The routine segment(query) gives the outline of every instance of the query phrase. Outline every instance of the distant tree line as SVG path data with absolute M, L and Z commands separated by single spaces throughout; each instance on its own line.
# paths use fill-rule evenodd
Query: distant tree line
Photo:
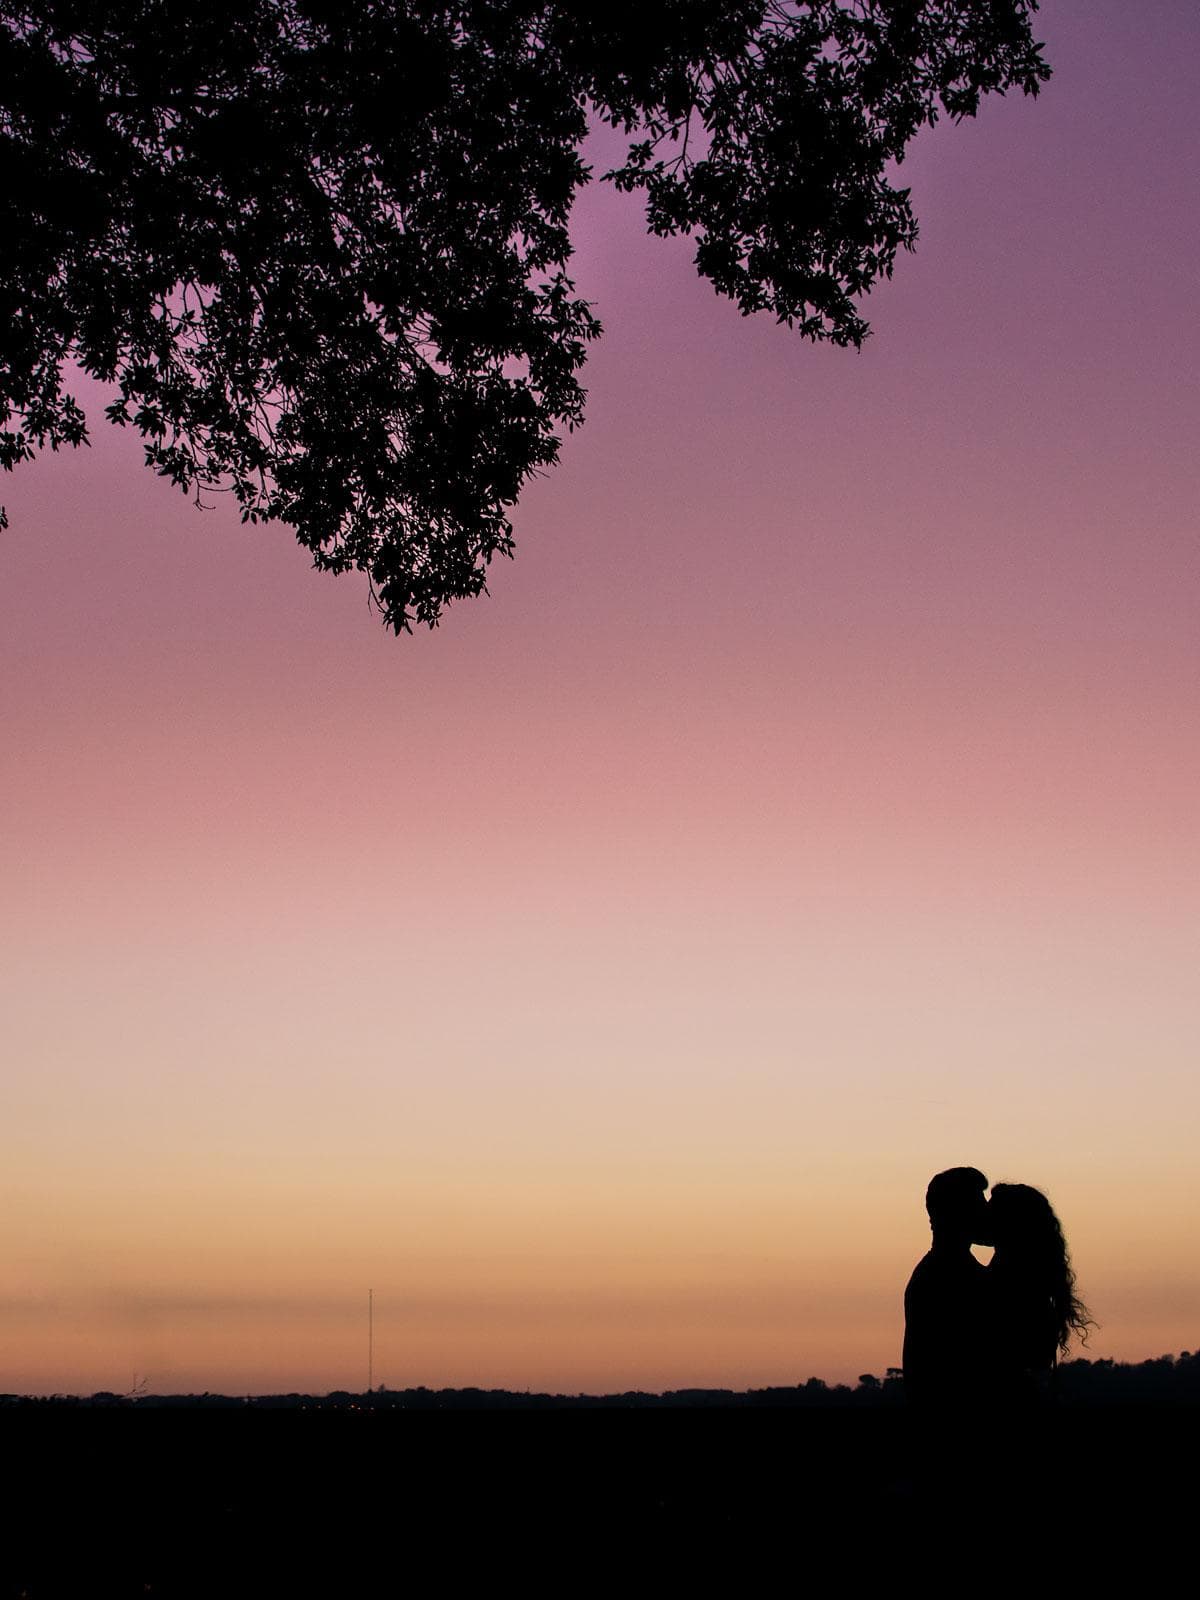
M 0 1394 L 0 1408 L 58 1407 L 102 1409 L 165 1409 L 458 1410 L 777 1408 L 873 1408 L 903 1405 L 904 1387 L 901 1369 L 889 1368 L 883 1380 L 872 1374 L 861 1374 L 856 1385 L 831 1385 L 816 1377 L 798 1385 L 736 1391 L 724 1389 L 683 1389 L 660 1394 L 637 1391 L 597 1395 L 570 1395 L 475 1388 L 431 1389 L 424 1386 L 402 1389 L 380 1386 L 369 1392 L 334 1391 L 321 1396 L 295 1393 L 248 1396 L 98 1392 L 90 1396 L 53 1395 L 40 1397 Z M 1067 1405 L 1151 1404 L 1200 1405 L 1200 1350 L 1133 1363 L 1078 1358 L 1061 1364 L 1055 1377 L 1058 1398 Z

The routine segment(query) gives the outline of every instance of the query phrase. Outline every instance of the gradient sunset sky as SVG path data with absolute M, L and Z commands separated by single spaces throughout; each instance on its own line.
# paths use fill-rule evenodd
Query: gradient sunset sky
M 0 1391 L 323 1389 L 366 1386 L 366 1298 L 375 1289 L 375 1381 L 588 1390 L 846 1379 L 899 1362 L 904 1280 L 929 1240 L 922 1195 L 930 1173 L 958 1162 L 1046 1188 L 1065 1225 L 1101 1355 L 1132 1360 L 1200 1345 L 1200 985 L 1200 587 L 1197 311 L 1200 12 L 1191 0 L 1047 0 L 1038 27 L 1055 74 L 1040 98 L 987 101 L 977 122 L 926 133 L 907 162 L 922 239 L 866 308 L 875 332 L 861 354 L 811 346 L 768 319 L 744 320 L 694 275 L 688 243 L 648 240 L 638 202 L 593 184 L 578 204 L 576 277 L 606 326 L 587 368 L 588 422 L 517 510 L 518 558 L 493 566 L 490 598 L 455 607 L 435 634 L 385 635 L 358 580 L 317 576 L 285 529 L 243 529 L 228 505 L 204 513 L 142 467 L 139 442 L 106 426 L 92 386 L 93 448 L 36 462 L 0 484 L 13 526 L 0 542 L 0 884 Z

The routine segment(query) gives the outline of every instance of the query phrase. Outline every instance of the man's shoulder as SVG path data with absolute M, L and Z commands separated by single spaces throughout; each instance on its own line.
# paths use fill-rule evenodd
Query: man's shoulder
M 910 1276 L 906 1289 L 906 1295 L 920 1291 L 922 1287 L 936 1280 L 939 1275 L 937 1259 L 928 1251 L 916 1264 Z
M 938 1286 L 951 1282 L 960 1282 L 966 1279 L 972 1282 L 983 1282 L 989 1270 L 969 1252 L 964 1256 L 947 1256 L 930 1250 L 919 1260 L 913 1270 L 908 1283 L 908 1290 L 918 1292 L 924 1287 Z

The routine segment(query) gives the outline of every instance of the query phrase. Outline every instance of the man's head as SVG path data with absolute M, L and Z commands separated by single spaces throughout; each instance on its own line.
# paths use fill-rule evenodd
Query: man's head
M 940 1172 L 931 1179 L 926 1192 L 926 1206 L 935 1235 L 949 1239 L 959 1238 L 966 1243 L 989 1244 L 988 1204 L 985 1197 L 988 1183 L 983 1173 L 971 1167 L 959 1167 Z

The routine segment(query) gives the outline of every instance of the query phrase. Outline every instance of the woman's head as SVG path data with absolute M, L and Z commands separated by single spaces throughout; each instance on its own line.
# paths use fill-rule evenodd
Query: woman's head
M 1015 1269 L 1044 1289 L 1058 1349 L 1065 1354 L 1073 1333 L 1085 1341 L 1092 1321 L 1085 1304 L 1077 1297 L 1075 1279 L 1061 1225 L 1047 1197 L 1038 1189 L 1024 1184 L 997 1184 L 992 1187 L 989 1214 L 992 1238 L 996 1248 L 996 1260 L 1003 1267 Z
M 1024 1258 L 1051 1258 L 1065 1253 L 1065 1243 L 1059 1222 L 1046 1196 L 1039 1189 L 1023 1184 L 995 1184 L 992 1189 L 989 1207 L 989 1217 L 992 1236 L 997 1249 L 1012 1252 L 1019 1251 Z

